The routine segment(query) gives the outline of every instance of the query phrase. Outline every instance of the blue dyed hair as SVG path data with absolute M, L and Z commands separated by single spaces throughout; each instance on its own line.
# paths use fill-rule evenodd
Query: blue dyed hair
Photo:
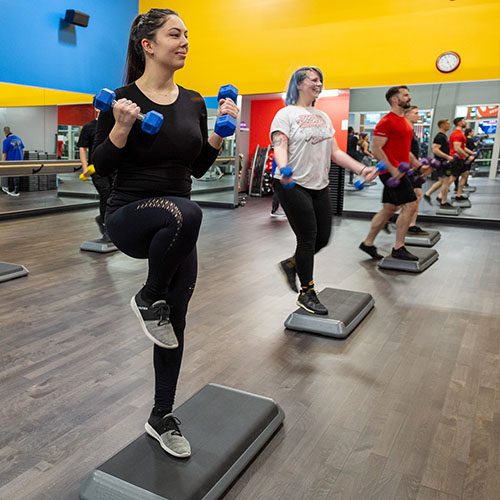
M 319 68 L 310 66 L 311 67 L 302 67 L 295 71 L 290 79 L 287 92 L 285 101 L 286 105 L 293 105 L 297 102 L 299 97 L 299 93 L 298 86 L 304 81 L 307 76 L 307 71 L 312 71 L 316 72 L 319 76 L 322 84 L 323 82 L 323 76 L 322 72 Z

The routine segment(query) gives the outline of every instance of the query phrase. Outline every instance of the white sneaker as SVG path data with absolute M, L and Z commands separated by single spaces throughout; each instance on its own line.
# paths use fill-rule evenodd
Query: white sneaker
M 180 421 L 171 413 L 166 415 L 162 418 L 158 416 L 151 415 L 148 421 L 145 425 L 145 429 L 148 435 L 149 435 L 158 441 L 161 447 L 168 453 L 178 458 L 188 458 L 191 454 L 191 449 L 190 444 L 187 439 L 183 436 L 179 427 Z
M 168 349 L 176 349 L 179 345 L 169 318 L 170 309 L 165 300 L 158 300 L 151 305 L 147 305 L 141 298 L 140 291 L 130 301 L 132 309 L 139 320 L 143 331 L 149 339 L 159 346 Z
M 279 209 L 274 212 L 271 212 L 270 217 L 275 218 L 286 218 L 286 214 L 280 209 Z

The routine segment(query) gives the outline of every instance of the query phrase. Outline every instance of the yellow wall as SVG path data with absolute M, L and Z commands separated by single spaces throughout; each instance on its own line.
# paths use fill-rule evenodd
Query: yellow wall
M 326 88 L 365 87 L 405 83 L 409 84 L 496 79 L 500 77 L 500 0 L 233 0 L 229 1 L 195 0 L 188 2 L 177 0 L 139 0 L 140 13 L 155 7 L 171 8 L 178 11 L 189 29 L 190 51 L 185 68 L 178 75 L 177 81 L 206 95 L 214 95 L 221 84 L 232 82 L 245 94 L 283 91 L 291 71 L 302 65 L 317 65 L 324 71 Z M 447 75 L 438 72 L 435 66 L 437 56 L 448 49 L 458 52 L 463 60 L 459 69 Z
M 71 92 L 48 89 L 18 85 L 4 83 L 0 83 L 0 107 L 35 106 L 43 106 L 65 104 L 70 104 L 91 103 L 93 96 L 89 94 Z

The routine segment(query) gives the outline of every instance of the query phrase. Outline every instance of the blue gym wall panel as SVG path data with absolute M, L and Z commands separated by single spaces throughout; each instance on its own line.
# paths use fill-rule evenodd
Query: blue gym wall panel
M 0 0 L 0 17 L 2 26 L 0 32 L 0 81 L 10 83 L 87 93 L 94 93 L 102 87 L 120 87 L 122 83 L 130 25 L 138 12 L 138 0 Z M 91 16 L 87 28 L 65 24 L 63 20 L 67 9 L 79 10 Z

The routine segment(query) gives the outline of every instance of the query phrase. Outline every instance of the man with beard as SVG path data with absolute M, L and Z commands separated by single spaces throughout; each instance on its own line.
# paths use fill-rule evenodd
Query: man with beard
M 405 238 L 412 219 L 418 208 L 417 199 L 412 185 L 408 177 L 397 169 L 401 163 L 409 163 L 415 170 L 421 170 L 422 164 L 409 152 L 413 135 L 412 127 L 405 117 L 405 111 L 411 107 L 411 96 L 407 86 L 396 86 L 391 88 L 386 92 L 385 97 L 390 106 L 390 112 L 381 119 L 375 127 L 372 148 L 372 152 L 377 160 L 384 162 L 386 168 L 379 176 L 384 186 L 382 199 L 383 207 L 372 219 L 370 231 L 364 241 L 358 247 L 376 260 L 383 258 L 378 252 L 374 242 L 375 238 L 386 223 L 397 211 L 401 211 L 396 223 L 396 240 L 390 256 L 397 259 L 417 261 L 418 257 L 407 250 L 404 245 Z
M 464 117 L 456 117 L 453 122 L 456 128 L 450 135 L 449 141 L 450 147 L 450 155 L 454 158 L 445 174 L 440 194 L 440 208 L 452 208 L 452 206 L 447 200 L 450 186 L 454 183 L 456 179 L 461 178 L 455 198 L 458 202 L 468 199 L 462 195 L 466 180 L 460 176 L 469 168 L 465 164 L 466 161 L 471 162 L 475 157 L 473 152 L 466 147 L 466 138 L 462 130 L 467 126 Z

